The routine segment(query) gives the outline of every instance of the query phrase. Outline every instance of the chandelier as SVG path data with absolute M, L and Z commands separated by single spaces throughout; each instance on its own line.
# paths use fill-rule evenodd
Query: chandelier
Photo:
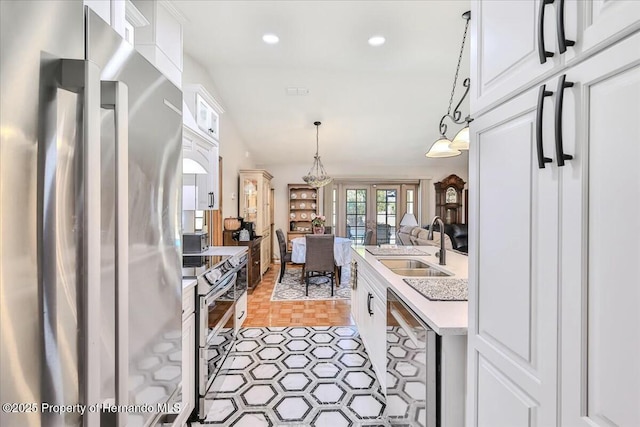
M 313 123 L 316 127 L 316 153 L 314 157 L 314 161 L 312 166 L 308 173 L 303 178 L 304 182 L 313 187 L 317 188 L 322 187 L 328 184 L 332 181 L 332 178 L 328 176 L 320 159 L 318 148 L 319 146 L 319 127 L 321 124 L 321 122 L 317 121 Z
M 425 155 L 432 158 L 449 157 L 460 155 L 462 150 L 469 150 L 469 124 L 473 119 L 468 116 L 462 120 L 462 114 L 459 109 L 463 101 L 466 97 L 470 88 L 470 79 L 466 78 L 462 84 L 466 89 L 461 99 L 455 107 L 452 114 L 451 109 L 459 72 L 470 19 L 470 11 L 466 11 L 462 16 L 466 21 L 461 47 L 456 70 L 447 113 L 441 118 L 439 126 L 440 136 L 432 145 L 430 149 Z M 447 129 L 447 125 L 444 120 L 448 118 L 455 124 L 466 124 L 456 135 L 453 140 L 449 140 L 446 135 Z

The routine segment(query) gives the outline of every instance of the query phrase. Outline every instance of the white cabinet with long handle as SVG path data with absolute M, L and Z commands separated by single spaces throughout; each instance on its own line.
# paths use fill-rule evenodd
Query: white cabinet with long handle
M 471 37 L 471 56 L 472 60 L 471 75 L 471 109 L 474 114 L 482 113 L 558 72 L 563 68 L 581 61 L 640 29 L 640 1 L 630 0 L 486 0 L 472 2 Z
M 581 16 L 591 9 L 591 25 L 584 25 L 567 52 L 573 49 L 573 67 L 562 64 L 546 79 L 525 83 L 526 91 L 503 89 L 507 100 L 486 104 L 471 124 L 470 175 L 470 279 L 467 426 L 640 426 L 640 359 L 632 355 L 640 354 L 640 266 L 640 169 L 640 32 L 640 15 L 613 21 L 618 13 L 632 12 L 637 6 L 631 2 L 567 2 L 567 13 L 576 9 Z M 610 38 L 598 41 L 589 38 L 590 31 Z M 556 0 L 554 12 L 566 2 Z
M 558 296 L 560 303 L 559 373 L 562 407 L 559 415 L 562 426 L 640 426 L 640 332 L 640 244 L 636 237 L 640 235 L 640 89 L 640 32 L 573 68 L 558 78 L 574 84 L 564 90 L 563 105 L 557 118 L 562 118 L 562 127 L 555 125 L 557 137 L 562 137 L 564 153 L 574 156 L 561 169 L 561 191 L 559 276 L 561 285 Z

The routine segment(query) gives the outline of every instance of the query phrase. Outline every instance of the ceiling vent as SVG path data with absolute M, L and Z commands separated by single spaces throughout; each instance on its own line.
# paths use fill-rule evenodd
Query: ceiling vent
M 286 87 L 286 92 L 288 96 L 305 96 L 309 94 L 310 92 L 308 88 L 290 87 Z

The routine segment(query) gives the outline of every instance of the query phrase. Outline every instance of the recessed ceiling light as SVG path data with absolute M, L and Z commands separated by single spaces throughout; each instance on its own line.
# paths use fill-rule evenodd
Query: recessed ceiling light
M 265 43 L 270 44 L 276 44 L 279 42 L 279 38 L 277 35 L 270 33 L 266 34 L 264 34 L 262 38 Z
M 381 36 L 371 36 L 373 37 L 369 38 L 368 43 L 372 46 L 380 46 L 385 43 L 386 40 L 385 37 Z

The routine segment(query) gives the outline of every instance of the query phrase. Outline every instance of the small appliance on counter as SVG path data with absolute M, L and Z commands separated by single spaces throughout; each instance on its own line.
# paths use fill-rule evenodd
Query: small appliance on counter
M 207 250 L 208 246 L 207 242 L 208 240 L 208 233 L 204 232 L 197 232 L 193 233 L 183 233 L 183 254 L 196 254 L 201 253 Z
M 225 237 L 229 233 L 233 241 L 249 241 L 253 240 L 257 237 L 255 231 L 255 224 L 252 222 L 245 222 L 243 218 L 239 216 L 238 221 L 239 226 L 232 231 L 230 230 L 225 230 Z M 224 243 L 227 244 L 233 244 L 231 243 Z
M 255 223 L 253 222 L 245 222 L 244 220 L 241 221 L 240 232 L 245 229 L 248 233 L 249 237 L 250 238 L 246 240 L 252 240 L 256 237 L 255 230 Z

